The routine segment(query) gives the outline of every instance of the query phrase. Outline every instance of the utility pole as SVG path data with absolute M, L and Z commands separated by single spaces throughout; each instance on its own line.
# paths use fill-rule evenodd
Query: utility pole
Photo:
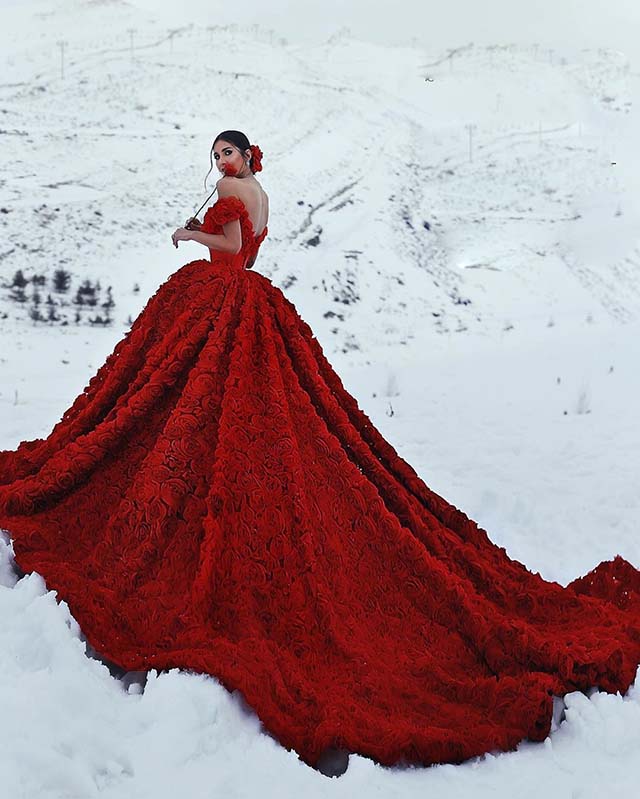
M 467 128 L 469 135 L 469 159 L 470 163 L 473 159 L 472 154 L 472 136 L 473 130 L 475 130 L 477 126 L 474 124 L 467 124 L 465 127 Z
M 127 31 L 129 33 L 130 37 L 130 50 L 131 60 L 133 63 L 134 57 L 134 35 L 136 31 L 136 28 L 128 28 Z
M 173 46 L 174 36 L 181 31 L 179 30 L 181 29 L 170 29 L 168 35 L 169 35 L 170 43 L 170 52 L 173 53 Z
M 68 43 L 66 40 L 58 40 L 57 43 L 60 49 L 60 57 L 61 75 L 61 79 L 64 79 L 64 52 L 65 48 Z

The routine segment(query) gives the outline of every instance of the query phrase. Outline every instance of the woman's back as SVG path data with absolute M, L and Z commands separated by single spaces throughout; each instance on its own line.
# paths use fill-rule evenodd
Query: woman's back
M 268 196 L 260 184 L 253 176 L 245 178 L 226 176 L 220 180 L 233 181 L 233 193 L 237 195 L 243 202 L 247 210 L 256 237 L 260 235 L 268 223 L 269 213 L 269 200 Z

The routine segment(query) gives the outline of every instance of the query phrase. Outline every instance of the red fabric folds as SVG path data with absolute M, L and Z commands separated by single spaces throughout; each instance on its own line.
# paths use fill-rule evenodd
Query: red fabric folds
M 0 524 L 12 536 L 16 561 L 25 572 L 36 570 L 67 604 L 91 644 L 103 657 L 129 670 L 182 668 L 212 674 L 231 690 L 239 689 L 270 732 L 312 766 L 331 745 L 372 757 L 384 764 L 458 762 L 487 751 L 512 749 L 525 737 L 539 742 L 549 734 L 553 695 L 596 686 L 611 692 L 628 690 L 640 661 L 640 572 L 618 556 L 564 588 L 531 572 L 489 539 L 485 530 L 429 488 L 376 429 L 346 389 L 292 303 L 264 275 L 242 268 L 267 233 L 256 238 L 245 207 L 237 197 L 226 197 L 208 210 L 204 225 L 210 233 L 232 218 L 240 218 L 244 244 L 238 256 L 212 251 L 212 259 L 188 262 L 159 287 L 125 336 L 45 440 L 23 441 L 15 451 L 0 451 Z

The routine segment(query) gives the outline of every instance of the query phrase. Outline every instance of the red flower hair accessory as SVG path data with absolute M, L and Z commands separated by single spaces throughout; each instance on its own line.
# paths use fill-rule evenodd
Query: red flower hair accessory
M 262 166 L 261 161 L 263 154 L 259 146 L 255 144 L 251 144 L 250 149 L 252 153 L 251 165 L 250 166 L 252 172 L 254 173 L 258 172 L 262 170 Z

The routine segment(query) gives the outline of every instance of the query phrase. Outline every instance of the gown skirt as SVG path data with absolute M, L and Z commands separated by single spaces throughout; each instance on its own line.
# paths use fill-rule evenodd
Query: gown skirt
M 491 750 L 513 750 L 523 738 L 541 742 L 550 732 L 554 695 L 597 687 L 608 692 L 627 692 L 640 662 L 640 572 L 618 555 L 564 587 L 531 572 L 490 540 L 485 530 L 429 487 L 379 432 L 344 387 L 311 330 L 284 294 L 266 277 L 245 267 L 267 232 L 255 238 L 245 205 L 237 197 L 224 197 L 207 210 L 202 230 L 218 233 L 229 219 L 241 219 L 243 246 L 237 256 L 218 252 L 183 265 L 160 286 L 112 353 L 48 435 L 0 453 L 0 525 L 12 538 L 16 563 L 25 572 L 36 571 L 67 605 L 96 653 L 126 670 L 179 669 L 211 674 L 230 690 L 239 690 L 269 733 L 311 766 L 331 747 L 369 756 L 383 765 L 456 763 Z

